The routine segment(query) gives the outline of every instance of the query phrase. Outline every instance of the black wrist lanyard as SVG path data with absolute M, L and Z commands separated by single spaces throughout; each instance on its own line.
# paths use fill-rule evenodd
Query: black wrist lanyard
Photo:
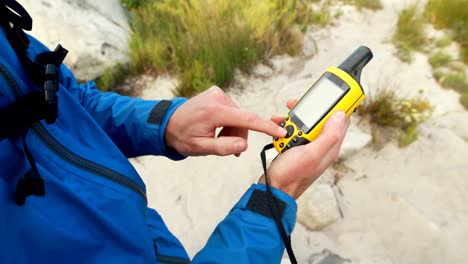
M 265 146 L 261 152 L 262 167 L 263 167 L 265 179 L 266 189 L 268 200 L 268 205 L 272 214 L 282 240 L 284 244 L 290 260 L 292 264 L 298 264 L 293 251 L 291 244 L 291 238 L 287 235 L 281 220 L 280 211 L 279 206 L 271 191 L 270 187 L 269 180 L 267 173 L 266 160 L 266 156 L 265 152 L 270 149 L 274 148 L 273 144 L 269 144 Z

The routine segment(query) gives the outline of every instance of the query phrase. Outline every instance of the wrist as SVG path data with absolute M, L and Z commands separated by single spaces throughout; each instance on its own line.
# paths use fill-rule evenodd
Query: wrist
M 291 197 L 292 199 L 296 200 L 298 199 L 300 195 L 298 191 L 301 188 L 298 186 L 294 187 L 293 183 L 283 184 L 280 183 L 274 180 L 274 177 L 269 176 L 269 186 L 273 188 L 277 189 Z M 264 174 L 259 178 L 259 179 L 257 183 L 259 184 L 266 185 L 266 180 Z
M 176 145 L 177 139 L 177 119 L 176 112 L 178 112 L 181 105 L 182 105 L 188 100 L 185 98 L 175 98 L 171 100 L 171 107 L 165 114 L 161 123 L 160 127 L 160 131 L 159 142 L 163 147 L 164 155 L 174 160 L 180 160 L 185 158 L 185 155 L 179 152 Z M 176 116 L 176 118 L 173 117 Z
M 176 133 L 177 129 L 175 128 L 176 126 L 176 121 L 174 117 L 175 111 L 174 113 L 169 120 L 164 133 L 164 142 L 166 147 L 176 149 L 175 143 L 177 142 L 177 138 Z

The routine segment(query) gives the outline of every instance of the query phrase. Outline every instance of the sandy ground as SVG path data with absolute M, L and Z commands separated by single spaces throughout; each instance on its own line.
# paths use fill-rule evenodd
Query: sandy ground
M 342 219 L 320 231 L 310 232 L 298 223 L 293 234 L 293 245 L 300 263 L 306 263 L 310 256 L 326 248 L 356 263 L 468 263 L 468 203 L 468 114 L 458 102 L 458 94 L 441 88 L 433 79 L 426 55 L 416 54 L 412 64 L 403 64 L 394 55 L 395 49 L 388 41 L 394 29 L 398 12 L 408 1 L 384 1 L 385 9 L 376 12 L 366 11 L 357 12 L 354 8 L 342 7 L 343 14 L 335 26 L 308 33 L 303 57 L 279 57 L 272 60 L 274 69 L 259 65 L 251 77 L 239 77 L 238 89 L 233 89 L 229 94 L 241 107 L 258 113 L 267 119 L 274 114 L 286 114 L 285 99 L 298 97 L 327 67 L 337 65 L 359 45 L 366 45 L 374 51 L 374 58 L 362 74 L 362 83 L 368 94 L 372 94 L 376 88 L 389 84 L 403 96 L 415 96 L 422 88 L 427 98 L 436 108 L 432 118 L 419 127 L 421 138 L 409 147 L 402 149 L 393 144 L 389 144 L 379 151 L 366 148 L 346 161 L 349 170 L 338 184 L 340 205 L 344 215 Z M 259 153 L 262 146 L 270 142 L 270 137 L 256 133 L 250 133 L 249 148 L 240 158 L 230 157 L 208 157 L 190 158 L 176 163 L 161 157 L 143 157 L 131 160 L 147 184 L 149 203 L 161 213 L 170 229 L 179 237 L 192 257 L 203 246 L 210 234 L 244 192 L 262 174 Z M 175 84 L 168 78 L 160 78 L 142 93 L 144 98 L 168 98 L 172 96 L 170 90 Z M 320 50 L 314 55 L 311 38 L 314 38 Z M 352 126 L 357 126 L 355 117 Z

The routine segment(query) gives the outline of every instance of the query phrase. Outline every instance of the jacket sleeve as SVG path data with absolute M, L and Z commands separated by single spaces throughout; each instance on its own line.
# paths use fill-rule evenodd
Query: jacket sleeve
M 248 209 L 249 202 L 252 195 L 255 190 L 266 191 L 265 185 L 261 184 L 253 184 L 234 207 L 223 221 L 218 225 L 202 250 L 196 254 L 192 263 L 254 263 L 258 264 L 267 263 L 280 263 L 284 250 L 284 245 L 276 225 L 273 219 Z M 294 200 L 287 194 L 277 189 L 271 188 L 274 195 L 286 204 L 282 220 L 282 222 L 288 235 L 292 233 L 296 220 L 297 206 Z
M 144 155 L 163 155 L 174 160 L 179 160 L 185 158 L 174 150 L 167 147 L 164 139 L 164 135 L 166 127 L 170 118 L 177 108 L 187 100 L 186 98 L 176 98 L 171 100 L 151 101 L 123 96 L 110 92 L 102 92 L 97 89 L 94 82 L 90 82 L 82 84 L 78 84 L 73 75 L 64 65 L 62 65 L 60 75 L 60 82 L 73 95 L 127 157 L 134 157 Z

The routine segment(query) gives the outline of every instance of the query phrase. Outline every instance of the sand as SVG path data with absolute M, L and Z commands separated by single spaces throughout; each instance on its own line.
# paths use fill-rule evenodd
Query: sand
M 327 67 L 339 64 L 347 55 L 360 45 L 367 45 L 374 53 L 374 58 L 364 72 L 361 80 L 367 94 L 372 94 L 376 88 L 388 85 L 404 97 L 416 96 L 422 88 L 424 95 L 435 108 L 434 116 L 419 127 L 420 139 L 406 148 L 398 148 L 393 142 L 377 152 L 369 146 L 346 160 L 345 165 L 350 168 L 336 188 L 342 191 L 338 198 L 344 217 L 321 231 L 308 231 L 298 223 L 292 237 L 299 263 L 306 263 L 310 256 L 326 248 L 355 263 L 468 263 L 468 202 L 468 114 L 458 102 L 459 95 L 452 91 L 443 89 L 433 80 L 426 54 L 415 54 L 413 62 L 409 64 L 401 63 L 395 55 L 395 49 L 389 40 L 396 24 L 397 13 L 408 1 L 384 1 L 384 9 L 376 12 L 363 10 L 359 12 L 354 7 L 342 7 L 343 14 L 334 26 L 308 32 L 303 56 L 293 57 L 281 56 L 272 59 L 273 69 L 259 64 L 251 77 L 238 75 L 238 84 L 228 93 L 241 107 L 258 113 L 267 119 L 274 114 L 286 114 L 285 99 L 298 97 Z M 200 157 L 174 162 L 162 157 L 142 157 L 131 160 L 147 184 L 149 204 L 160 212 L 169 228 L 179 237 L 191 256 L 201 249 L 211 233 L 249 186 L 256 181 L 261 173 L 260 148 L 272 140 L 267 136 L 252 132 L 249 139 L 249 149 L 239 157 Z M 150 85 L 143 93 L 145 99 L 169 98 L 175 83 L 170 77 L 161 77 Z M 319 49 L 315 54 L 311 41 L 313 37 Z M 358 117 L 353 117 L 353 126 L 358 126 Z

